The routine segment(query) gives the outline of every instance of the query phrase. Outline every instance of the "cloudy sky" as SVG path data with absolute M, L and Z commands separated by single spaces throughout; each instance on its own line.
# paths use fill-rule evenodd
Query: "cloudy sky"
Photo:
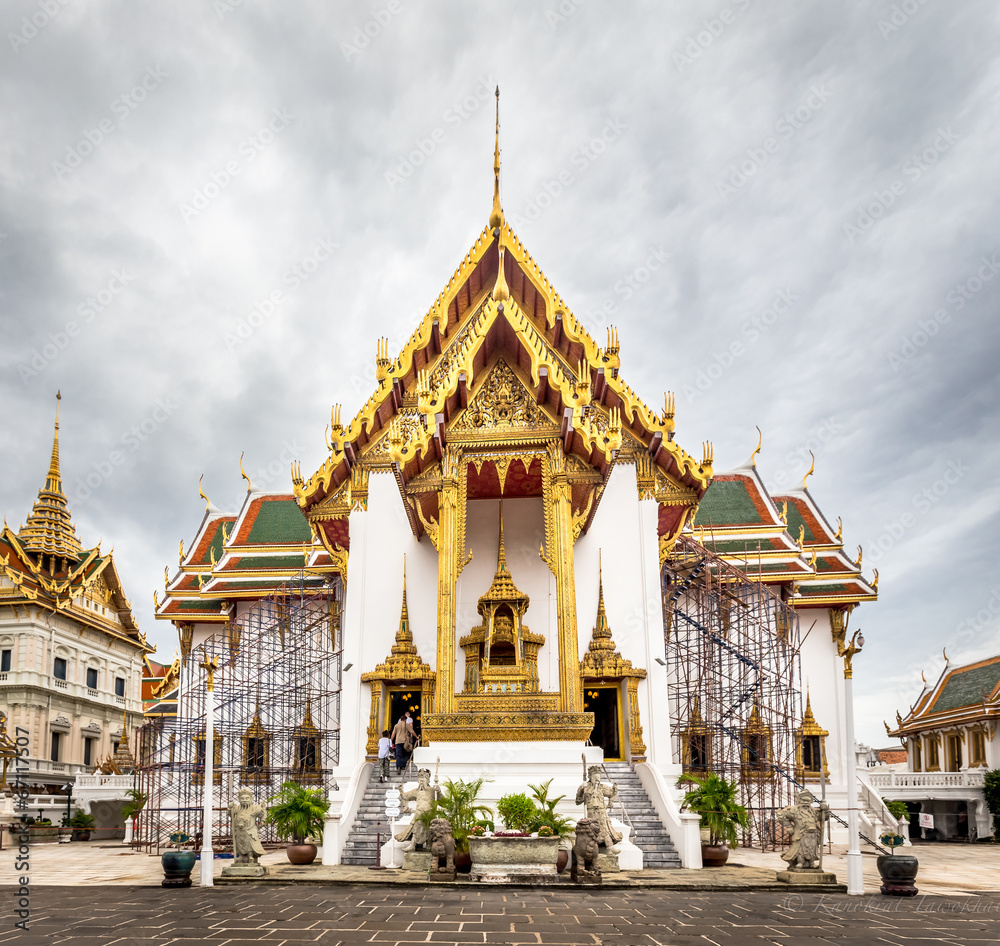
M 397 351 L 486 222 L 492 197 L 493 85 L 502 86 L 503 201 L 509 220 L 571 308 L 601 338 L 609 321 L 619 327 L 623 376 L 654 407 L 675 390 L 679 441 L 692 453 L 712 439 L 718 471 L 743 463 L 763 429 L 762 476 L 777 487 L 799 483 L 815 451 L 811 493 L 880 575 L 881 600 L 854 615 L 868 642 L 855 667 L 859 739 L 886 744 L 881 722 L 907 706 L 944 663 L 1000 651 L 1000 580 L 996 568 L 1000 255 L 997 5 L 988 1 L 651 3 L 535 2 L 480 4 L 392 0 L 358 3 L 179 0 L 166 4 L 85 0 L 6 0 L 0 13 L 0 452 L 0 510 L 15 527 L 27 515 L 46 470 L 56 389 L 62 389 L 62 471 L 82 542 L 113 546 L 140 624 L 168 659 L 176 643 L 171 626 L 152 620 L 152 593 L 200 521 L 199 474 L 213 503 L 235 510 L 244 493 L 239 454 L 255 482 L 287 487 L 291 458 L 312 472 L 325 456 L 323 430 L 334 402 L 350 417 L 373 389 L 376 339 L 385 334 Z

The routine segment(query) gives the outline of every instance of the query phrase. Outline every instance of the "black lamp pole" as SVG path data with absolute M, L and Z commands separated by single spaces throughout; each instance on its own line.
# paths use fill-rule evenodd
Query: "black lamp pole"
M 72 787 L 72 783 L 66 783 L 63 787 L 67 794 L 67 812 L 66 816 L 67 820 L 67 825 L 69 824 L 71 813 Z

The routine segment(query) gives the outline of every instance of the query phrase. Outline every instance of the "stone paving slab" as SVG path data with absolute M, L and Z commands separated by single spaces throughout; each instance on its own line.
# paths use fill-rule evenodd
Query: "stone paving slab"
M 177 889 L 109 885 L 80 888 L 32 886 L 28 933 L 13 928 L 14 889 L 0 889 L 0 944 L 91 946 L 173 946 L 200 941 L 227 946 L 249 943 L 296 946 L 303 944 L 417 943 L 600 946 L 743 946 L 747 944 L 834 944 L 951 944 L 963 946 L 1000 941 L 1000 894 L 961 898 L 923 897 L 907 900 L 807 893 L 598 889 L 415 888 L 386 885 L 343 887 L 229 887 Z

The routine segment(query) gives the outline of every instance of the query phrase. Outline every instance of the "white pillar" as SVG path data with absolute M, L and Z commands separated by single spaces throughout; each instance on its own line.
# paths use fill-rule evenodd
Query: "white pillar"
M 857 776 L 856 769 L 852 678 L 849 671 L 845 675 L 846 731 L 846 769 L 849 845 L 847 855 L 847 875 L 848 895 L 864 895 L 864 890 L 862 856 L 860 851 L 859 820 L 857 797 Z
M 214 852 L 212 845 L 212 795 L 214 776 L 214 696 L 213 683 L 210 669 L 207 688 L 206 699 L 205 761 L 204 768 L 203 803 L 203 841 L 201 853 L 200 887 L 213 887 Z

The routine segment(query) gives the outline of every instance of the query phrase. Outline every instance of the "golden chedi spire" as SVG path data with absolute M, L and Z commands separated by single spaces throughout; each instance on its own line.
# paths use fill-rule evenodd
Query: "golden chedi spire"
M 515 586 L 506 561 L 503 528 L 502 500 L 499 515 L 499 533 L 497 569 L 491 585 L 487 592 L 480 597 L 478 608 L 480 614 L 484 614 L 490 603 L 501 602 L 524 604 L 522 610 L 526 610 L 530 600 L 529 596 L 523 593 Z
M 404 575 L 400 621 L 391 650 L 392 656 L 417 655 L 417 650 L 413 642 L 413 636 L 409 626 L 406 590 L 405 559 L 404 555 Z
M 494 194 L 493 205 L 489 220 L 489 227 L 493 230 L 504 227 L 504 216 L 501 205 L 499 189 L 500 161 L 499 134 L 500 130 L 499 119 L 499 88 L 497 85 L 495 94 L 496 98 L 496 121 L 494 167 Z
M 18 537 L 23 547 L 28 551 L 76 560 L 82 555 L 83 549 L 76 535 L 61 478 L 59 452 L 59 403 L 62 394 L 57 391 L 57 404 L 53 446 L 48 470 L 44 486 L 39 490 L 38 497 L 26 522 L 19 531 Z
M 599 595 L 598 610 L 595 625 L 592 632 L 592 638 L 588 647 L 589 652 L 596 653 L 600 651 L 615 652 L 615 647 L 612 638 L 612 633 L 606 615 L 603 591 L 603 584 L 602 567 L 599 554 Z

